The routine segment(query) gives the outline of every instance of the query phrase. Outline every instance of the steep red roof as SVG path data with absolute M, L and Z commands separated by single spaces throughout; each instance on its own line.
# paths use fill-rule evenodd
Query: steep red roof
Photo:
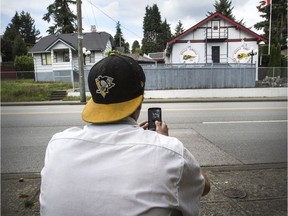
M 192 32 L 201 26 L 205 23 L 213 19 L 214 18 L 219 17 L 224 20 L 225 20 L 240 29 L 241 29 L 246 32 L 257 38 L 258 42 L 263 41 L 267 44 L 267 40 L 263 37 L 254 32 L 237 22 L 227 17 L 222 14 L 217 12 L 209 16 L 195 25 L 190 28 L 182 33 L 172 40 L 168 42 L 168 46 L 170 46 L 175 43 L 176 43 L 176 41 L 180 39 L 186 35 Z

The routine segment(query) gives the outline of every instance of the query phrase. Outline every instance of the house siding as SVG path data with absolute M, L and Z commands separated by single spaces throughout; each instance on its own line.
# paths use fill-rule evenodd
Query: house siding
M 46 82 L 54 81 L 54 78 L 52 70 L 52 65 L 42 65 L 41 54 L 35 54 L 34 52 L 33 57 L 34 61 L 35 79 L 37 81 L 48 81 Z
M 74 82 L 80 81 L 79 80 L 78 54 L 77 47 L 78 49 L 77 34 L 62 34 L 58 35 L 49 35 L 40 39 L 30 50 L 29 53 L 33 53 L 34 61 L 35 76 L 37 81 L 53 81 L 70 82 L 74 80 Z M 91 56 L 85 58 L 85 68 L 89 67 L 91 68 L 94 64 L 102 59 L 108 51 L 112 50 L 112 45 L 113 37 L 109 34 L 105 32 L 91 32 L 84 34 L 83 43 L 87 50 L 91 50 Z M 42 53 L 51 53 L 51 65 L 42 65 L 41 56 Z
M 241 59 L 237 58 L 238 51 L 247 54 L 251 50 L 258 49 L 258 38 L 252 33 L 244 30 L 238 26 L 234 25 L 226 20 L 218 17 L 217 19 L 208 20 L 200 25 L 187 30 L 187 33 L 177 39 L 170 47 L 170 57 L 166 57 L 166 63 L 174 64 L 185 63 L 199 64 L 208 63 L 213 63 L 212 58 L 212 47 L 218 46 L 220 51 L 220 59 L 219 63 L 251 63 L 252 57 L 246 55 Z M 213 29 L 212 28 L 212 23 L 216 21 L 217 23 L 219 20 L 219 38 L 215 37 L 215 35 L 211 37 Z M 188 60 L 184 60 L 184 55 L 189 54 L 194 58 Z M 257 64 L 258 58 L 257 54 L 253 56 L 253 63 Z M 217 37 L 217 29 L 215 33 Z

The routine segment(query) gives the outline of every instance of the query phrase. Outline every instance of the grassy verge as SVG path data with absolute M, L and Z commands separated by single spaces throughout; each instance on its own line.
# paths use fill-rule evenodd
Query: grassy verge
M 80 101 L 80 96 L 68 96 L 64 98 L 63 101 Z M 91 98 L 91 96 L 86 96 L 86 101 L 89 101 Z
M 50 100 L 50 96 L 52 91 L 61 90 L 65 90 L 73 88 L 71 83 L 66 83 L 44 82 L 36 82 L 33 80 L 1 80 L 1 101 L 4 102 L 11 102 L 34 101 L 43 101 Z

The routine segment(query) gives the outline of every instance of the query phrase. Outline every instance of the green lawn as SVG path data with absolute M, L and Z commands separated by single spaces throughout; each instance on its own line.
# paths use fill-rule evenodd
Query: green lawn
M 52 91 L 59 90 L 65 90 L 72 89 L 72 84 L 70 83 L 66 83 L 44 82 L 36 82 L 33 80 L 26 80 L 22 79 L 24 80 L 1 80 L 1 101 L 4 102 L 11 102 L 34 101 L 43 101 L 50 100 L 50 96 Z

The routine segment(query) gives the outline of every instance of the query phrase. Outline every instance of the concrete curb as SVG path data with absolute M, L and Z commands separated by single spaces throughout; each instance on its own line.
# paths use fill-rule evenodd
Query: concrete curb
M 146 98 L 144 99 L 144 103 L 198 103 L 219 102 L 252 102 L 277 101 L 288 101 L 287 97 L 274 97 L 266 98 L 268 97 L 252 98 L 246 98 L 242 97 L 244 98 L 163 98 Z M 88 102 L 72 101 L 36 101 L 32 102 L 1 102 L 0 106 L 28 106 L 59 105 L 84 105 Z
M 287 88 L 283 87 L 281 88 L 242 88 L 220 89 L 199 89 L 165 90 L 149 90 L 145 91 L 144 98 L 144 103 L 153 103 L 186 102 L 192 103 L 193 102 L 239 102 L 262 101 L 287 101 Z M 32 102 L 2 102 L 0 106 L 20 106 L 45 105 L 85 105 L 87 102 L 73 101 L 36 101 Z M 81 93 L 77 92 L 68 92 L 68 96 L 75 97 L 79 97 Z M 86 96 L 91 96 L 90 92 L 86 92 Z

